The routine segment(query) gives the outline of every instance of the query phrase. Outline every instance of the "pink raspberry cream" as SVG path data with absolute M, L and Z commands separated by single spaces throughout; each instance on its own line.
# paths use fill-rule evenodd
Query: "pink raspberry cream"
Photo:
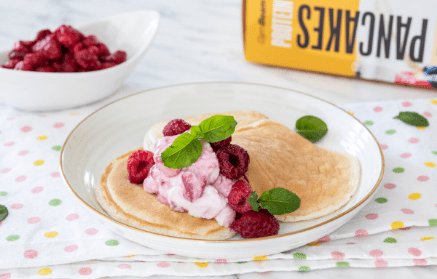
M 208 142 L 201 141 L 203 149 L 200 158 L 190 166 L 182 169 L 173 169 L 165 167 L 161 159 L 161 154 L 165 149 L 171 145 L 178 135 L 174 136 L 166 136 L 157 140 L 155 146 L 154 158 L 155 164 L 150 170 L 149 174 L 143 183 L 144 190 L 150 193 L 157 194 L 157 199 L 162 203 L 168 205 L 174 210 L 180 212 L 186 212 L 195 217 L 210 219 L 215 218 L 220 225 L 229 227 L 236 217 L 236 213 L 228 204 L 227 198 L 234 182 L 221 174 L 218 160 L 212 148 Z M 144 149 L 148 149 L 145 145 Z

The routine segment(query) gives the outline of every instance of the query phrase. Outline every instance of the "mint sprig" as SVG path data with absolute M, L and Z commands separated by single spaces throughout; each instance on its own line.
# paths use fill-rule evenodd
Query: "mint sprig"
M 299 197 L 295 194 L 287 189 L 281 188 L 274 188 L 268 191 L 264 191 L 259 199 L 256 191 L 252 192 L 248 200 L 249 204 L 251 204 L 253 210 L 258 212 L 261 207 L 269 211 L 270 214 L 275 215 L 280 215 L 289 213 L 293 212 L 299 208 L 301 201 Z
M 4 220 L 8 215 L 8 211 L 6 207 L 7 206 L 0 205 L 0 222 Z
M 299 118 L 296 122 L 296 132 L 313 143 L 317 142 L 319 140 L 325 136 L 328 130 L 327 124 L 322 120 L 320 118 L 313 116 L 310 115 Z
M 410 125 L 418 127 L 425 127 L 429 126 L 429 123 L 427 119 L 421 115 L 415 112 L 400 112 L 398 116 L 394 117 L 394 119 L 398 119 L 407 124 Z
M 165 167 L 176 169 L 187 167 L 191 165 L 198 160 L 202 152 L 202 145 L 199 139 L 203 140 L 210 143 L 218 142 L 230 137 L 235 132 L 235 128 L 237 124 L 233 116 L 216 115 L 208 118 L 201 122 L 198 126 L 194 125 L 190 128 L 190 133 L 183 133 L 176 138 L 172 145 L 161 153 L 161 159 Z

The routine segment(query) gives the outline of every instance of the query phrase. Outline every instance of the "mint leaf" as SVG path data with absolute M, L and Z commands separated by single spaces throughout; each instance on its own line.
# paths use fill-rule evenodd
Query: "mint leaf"
M 326 123 L 320 119 L 314 116 L 306 116 L 299 118 L 296 122 L 296 132 L 313 143 L 317 142 L 319 140 L 325 136 L 328 130 Z
M 197 161 L 200 156 L 202 152 L 202 145 L 199 139 L 188 133 L 181 133 L 175 140 L 165 151 L 161 153 L 161 159 L 166 167 L 177 169 L 187 167 Z
M 429 126 L 429 123 L 427 119 L 421 115 L 415 112 L 400 112 L 398 116 L 395 117 L 395 119 L 398 119 L 407 124 L 418 127 L 425 127 Z
M 275 215 L 280 215 L 292 212 L 296 210 L 300 207 L 300 198 L 294 193 L 283 188 L 274 188 L 268 191 L 263 192 L 261 196 L 258 201 L 263 208 L 268 210 L 270 214 Z
M 248 203 L 251 205 L 253 210 L 259 212 L 260 208 L 260 206 L 257 201 L 258 197 L 257 193 L 254 190 L 249 197 L 248 199 Z
M 6 207 L 2 205 L 0 205 L 0 222 L 4 220 L 8 215 L 8 211 Z
M 192 136 L 193 134 L 193 137 L 198 138 L 203 138 L 204 136 L 204 135 L 199 126 L 195 126 L 195 125 L 191 127 L 190 132 Z
M 217 115 L 208 118 L 201 122 L 199 126 L 204 135 L 203 135 L 202 139 L 207 142 L 212 143 L 218 142 L 225 139 L 230 137 L 234 133 L 237 123 L 233 116 Z

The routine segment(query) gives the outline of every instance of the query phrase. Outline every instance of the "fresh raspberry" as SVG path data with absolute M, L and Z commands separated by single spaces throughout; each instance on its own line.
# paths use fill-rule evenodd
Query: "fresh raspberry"
M 56 36 L 58 41 L 63 45 L 68 48 L 72 47 L 72 46 L 81 41 L 84 37 L 84 35 L 79 31 L 73 28 L 72 26 L 68 25 L 61 25 L 61 26 L 57 28 L 54 32 Z
M 57 71 L 62 72 L 77 72 L 77 64 L 73 61 L 75 60 L 65 60 L 60 66 L 59 70 Z
M 230 206 L 233 210 L 242 214 L 251 210 L 252 210 L 252 206 L 248 203 L 248 199 L 252 193 L 252 189 L 250 185 L 243 180 L 238 180 L 237 182 L 233 184 L 230 192 L 228 196 L 228 202 Z
M 71 48 L 71 50 L 75 55 L 75 53 L 80 51 L 86 48 L 84 44 L 81 42 L 80 42 L 76 44 Z
M 247 172 L 250 160 L 249 155 L 246 150 L 239 146 L 234 144 L 228 144 L 230 145 L 220 148 L 216 153 L 220 167 L 220 173 L 230 179 L 238 179 L 242 176 Z
M 103 64 L 102 62 L 102 68 L 100 69 L 106 69 L 117 65 L 116 63 L 108 62 L 104 62 Z
M 217 151 L 222 147 L 228 146 L 231 143 L 232 137 L 228 137 L 230 138 L 227 138 L 221 141 L 213 143 L 210 143 L 210 144 L 213 149 L 215 153 Z
M 87 49 L 85 49 L 80 51 L 79 51 L 74 54 L 75 59 L 77 64 L 83 68 L 86 69 L 93 69 L 97 67 L 99 60 L 98 62 L 98 57 Z
M 47 58 L 51 60 L 59 59 L 62 55 L 61 46 L 59 42 L 57 40 L 55 34 L 51 34 L 46 36 L 43 40 L 38 41 L 32 48 L 33 52 L 38 52 L 45 56 Z
M 274 216 L 270 214 L 267 210 L 262 209 L 258 212 L 254 211 L 249 211 L 243 214 L 240 218 L 235 220 L 231 225 L 230 228 L 240 234 L 244 238 L 256 238 L 270 236 L 278 234 L 279 230 L 279 223 Z
M 190 129 L 191 127 L 191 125 L 185 121 L 181 119 L 175 119 L 166 124 L 163 130 L 163 135 L 166 136 L 172 136 L 180 134 Z
M 31 48 L 26 45 L 25 42 L 21 41 L 14 43 L 13 48 L 9 53 L 8 55 L 9 59 L 18 59 L 23 60 L 24 56 L 29 53 L 31 53 Z
M 126 61 L 127 57 L 127 55 L 125 51 L 121 51 L 119 50 L 114 53 L 110 55 L 103 57 L 103 61 L 106 62 L 112 62 L 118 64 L 119 64 Z
M 14 68 L 16 70 L 30 71 L 34 71 L 34 68 L 29 64 L 23 61 L 21 61 L 17 63 Z
M 35 71 L 40 72 L 55 72 L 55 69 L 51 66 L 47 65 L 45 66 L 41 66 L 35 69 Z
M 38 32 L 36 37 L 34 41 L 35 43 L 43 39 L 48 35 L 52 34 L 52 33 L 49 29 L 45 29 L 43 30 L 42 30 Z
M 14 69 L 14 67 L 15 67 L 17 63 L 21 61 L 20 59 L 12 59 L 10 60 L 6 63 L 3 65 L 0 66 L 3 68 L 10 69 Z
M 47 60 L 45 56 L 44 56 L 40 53 L 28 53 L 30 54 L 26 54 L 24 58 L 24 62 L 36 68 L 37 67 L 43 65 L 46 61 Z
M 94 45 L 94 46 L 100 43 L 100 41 L 95 37 L 97 36 L 92 35 L 88 35 L 90 36 L 86 36 L 83 40 L 83 43 L 87 48 Z
M 99 43 L 96 45 L 99 50 L 98 56 L 100 57 L 98 58 L 110 55 L 110 52 L 106 45 L 102 43 Z
M 153 152 L 143 150 L 139 150 L 132 153 L 129 157 L 127 161 L 127 168 L 129 176 L 129 181 L 132 183 L 141 184 L 148 175 L 150 169 L 155 163 L 153 159 Z
M 22 44 L 30 49 L 31 49 L 36 42 L 34 41 L 22 41 Z

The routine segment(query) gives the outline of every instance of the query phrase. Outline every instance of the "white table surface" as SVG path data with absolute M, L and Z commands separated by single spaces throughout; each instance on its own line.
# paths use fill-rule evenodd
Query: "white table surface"
M 96 19 L 120 13 L 146 9 L 157 10 L 161 15 L 161 23 L 155 41 L 144 58 L 122 87 L 113 95 L 102 101 L 102 105 L 119 98 L 146 89 L 183 83 L 214 81 L 233 81 L 266 84 L 297 90 L 321 98 L 338 105 L 351 103 L 382 100 L 436 97 L 437 91 L 333 76 L 271 67 L 249 63 L 244 60 L 242 37 L 241 6 L 240 0 L 124 0 L 71 0 L 67 1 L 57 0 L 24 0 L 8 1 L 0 1 L 0 50 L 11 49 L 15 41 L 33 39 L 38 30 L 49 28 L 53 30 L 61 24 L 80 25 Z M 341 278 L 436 278 L 437 266 L 377 269 L 361 269 L 357 268 L 343 269 L 317 270 L 306 273 L 290 272 L 271 272 L 263 274 L 244 274 L 229 276 L 219 276 L 210 278 L 241 278 L 245 279 L 270 278 Z M 155 276 L 149 278 L 175 278 L 167 276 Z M 0 102 L 0 110 L 7 107 Z

